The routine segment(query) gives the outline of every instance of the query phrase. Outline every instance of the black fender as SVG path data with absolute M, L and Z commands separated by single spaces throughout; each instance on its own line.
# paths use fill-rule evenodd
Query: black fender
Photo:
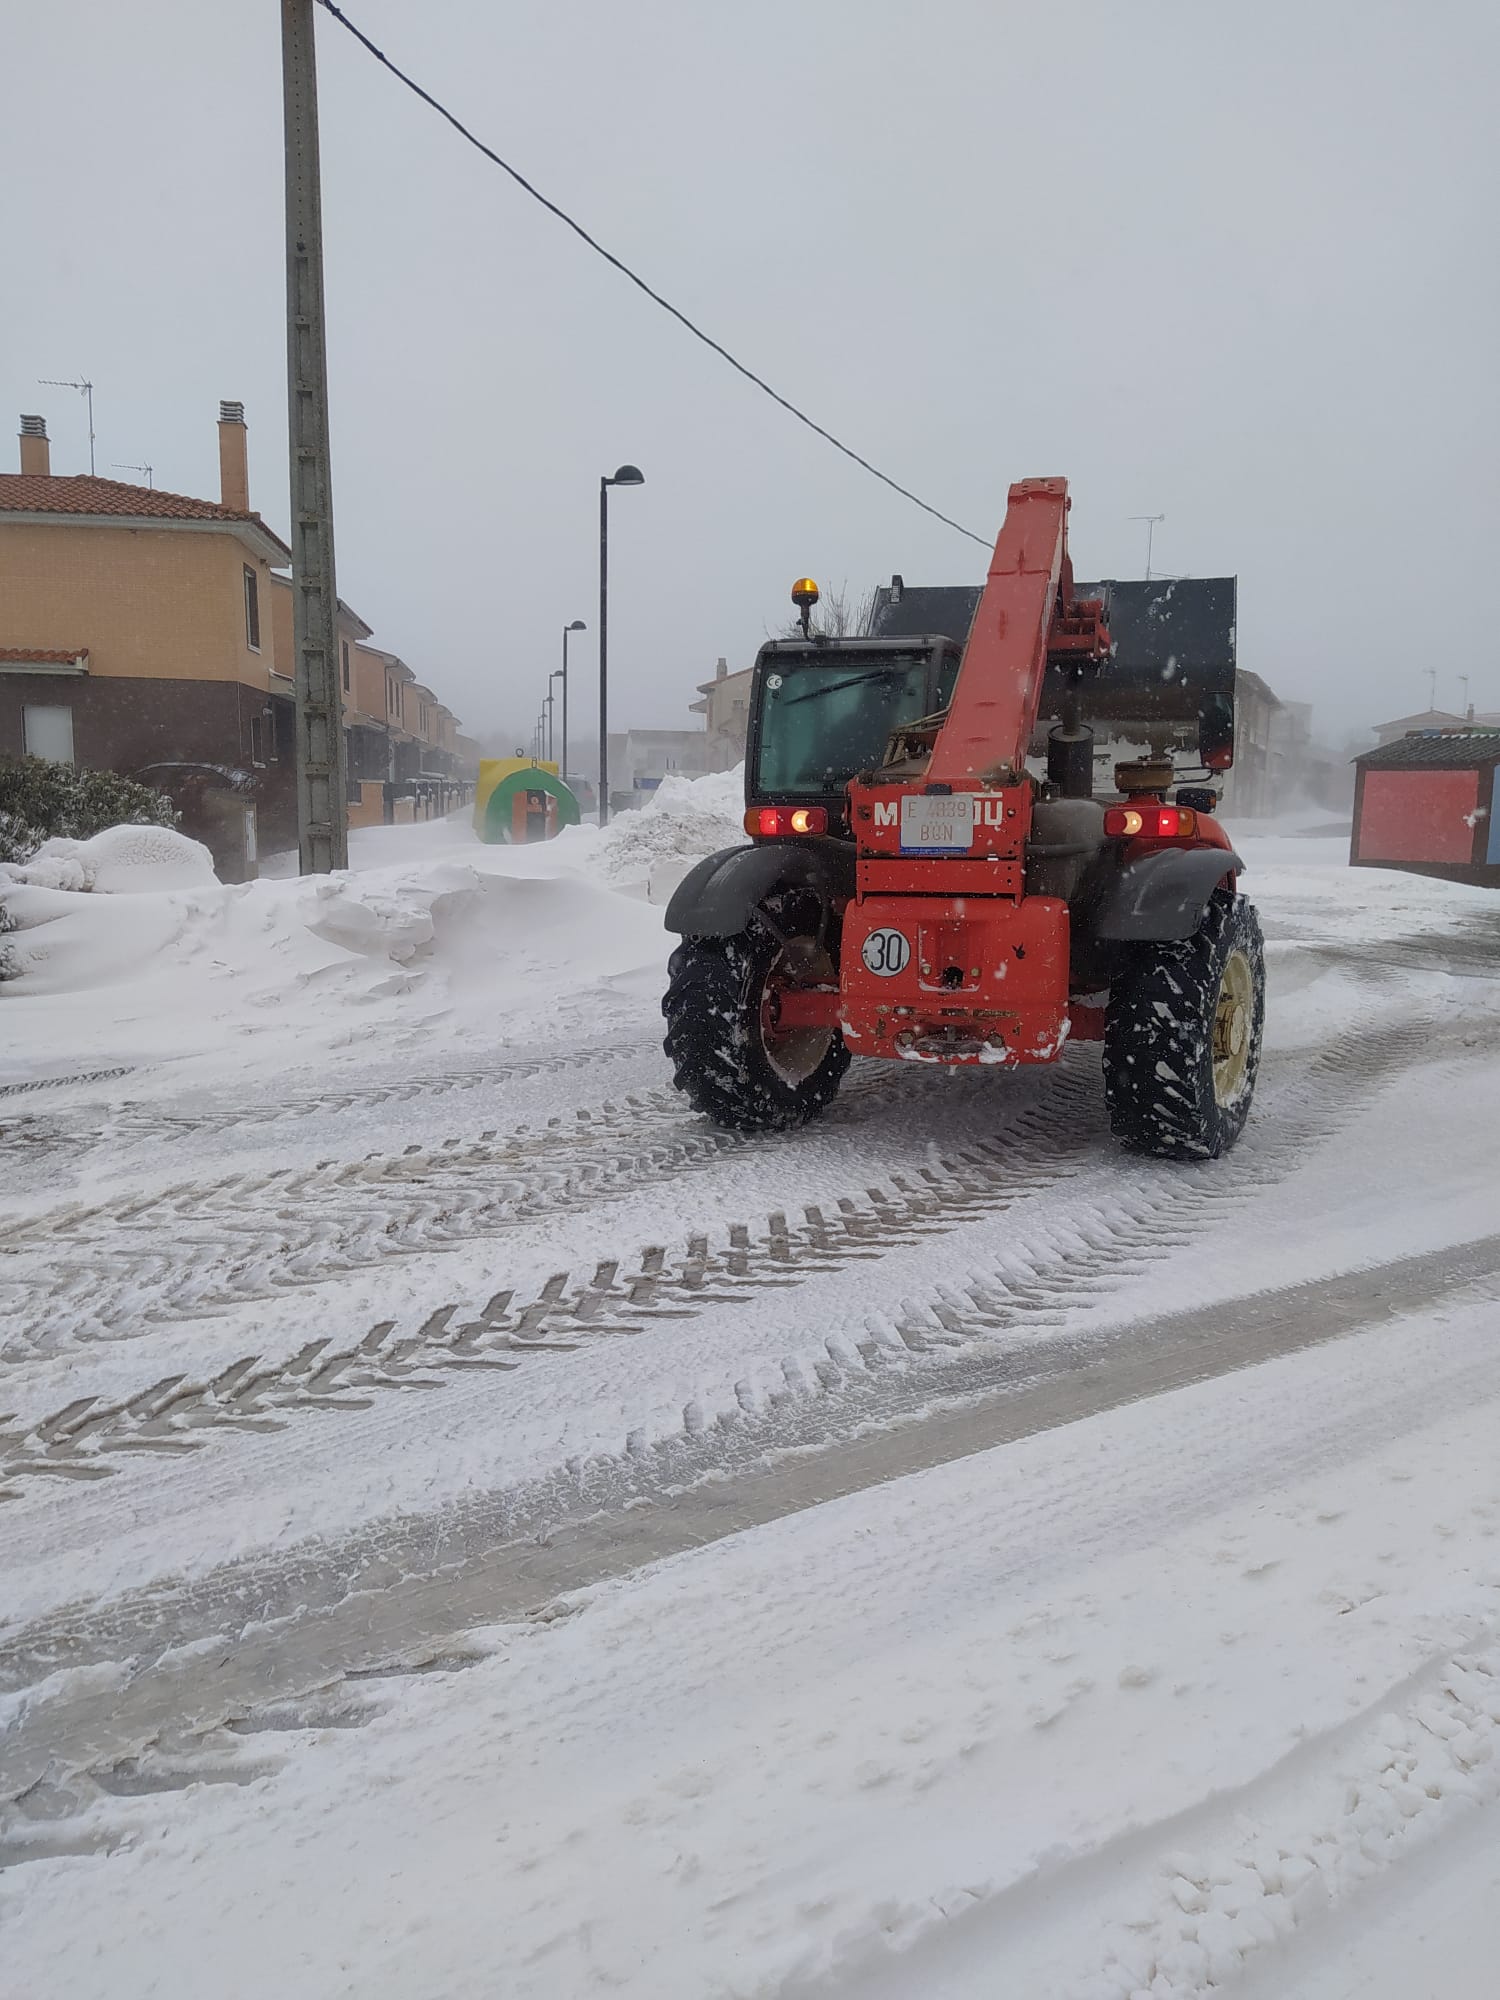
M 1145 854 L 1125 863 L 1106 882 L 1092 913 L 1092 935 L 1106 942 L 1178 942 L 1190 938 L 1200 926 L 1211 895 L 1227 874 L 1242 872 L 1244 864 L 1234 852 L 1218 848 L 1168 848 Z
M 855 858 L 853 845 L 838 840 L 761 842 L 721 851 L 697 863 L 673 892 L 664 915 L 665 929 L 682 936 L 723 937 L 744 931 L 754 910 L 769 894 L 784 888 L 815 888 L 827 902 L 841 904 L 854 896 Z

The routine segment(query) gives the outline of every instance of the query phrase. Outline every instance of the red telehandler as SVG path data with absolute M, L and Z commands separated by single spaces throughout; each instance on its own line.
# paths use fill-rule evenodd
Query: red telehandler
M 810 629 L 816 585 L 799 582 L 802 637 L 766 643 L 756 660 L 747 744 L 745 825 L 751 844 L 709 857 L 688 874 L 669 903 L 666 926 L 680 937 L 663 1006 L 676 1082 L 699 1111 L 736 1130 L 801 1124 L 830 1103 L 853 1054 L 955 1065 L 1055 1062 L 1068 1040 L 1100 1040 L 1111 1128 L 1129 1148 L 1170 1159 L 1215 1158 L 1236 1141 L 1249 1112 L 1261 1045 L 1265 979 L 1259 922 L 1236 886 L 1242 865 L 1216 818 L 1212 777 L 1233 761 L 1233 580 L 1099 586 L 1100 596 L 1077 595 L 1067 546 L 1067 482 L 1054 477 L 1015 484 L 966 642 L 910 631 L 834 640 Z M 1095 797 L 1095 721 L 1134 755 L 1114 764 L 1115 797 Z M 1182 752 L 1197 783 L 1177 784 Z

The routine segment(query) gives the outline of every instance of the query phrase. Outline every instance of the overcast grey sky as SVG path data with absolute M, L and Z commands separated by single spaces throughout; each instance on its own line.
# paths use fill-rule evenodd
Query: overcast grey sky
M 1495 249 L 1500 11 L 1488 0 L 1010 4 L 1010 0 L 346 0 L 350 15 L 502 153 L 750 364 L 893 475 L 989 536 L 1014 477 L 1068 475 L 1080 575 L 1140 575 L 1145 541 L 1129 515 L 1165 511 L 1154 560 L 1166 572 L 1240 576 L 1240 663 L 1317 708 L 1330 730 L 1424 706 L 1429 665 L 1449 706 L 1466 671 L 1478 706 L 1500 709 L 1500 654 L 1488 605 L 1500 530 L 1500 278 Z M 957 582 L 982 575 L 984 554 L 875 484 L 733 375 L 464 144 L 323 14 L 318 20 L 338 565 L 341 594 L 476 728 L 530 721 L 567 619 L 595 624 L 597 476 L 630 458 L 649 482 L 612 505 L 611 677 L 619 721 L 675 726 L 720 652 L 738 667 L 785 617 L 791 580 Z M 11 410 L 47 413 L 59 472 L 88 469 L 82 399 L 34 380 L 83 371 L 95 381 L 99 463 L 151 461 L 160 487 L 217 496 L 216 400 L 243 398 L 250 426 L 252 503 L 286 529 L 279 9 L 274 0 L 13 0 L 7 11 L 6 289 L 0 364 Z

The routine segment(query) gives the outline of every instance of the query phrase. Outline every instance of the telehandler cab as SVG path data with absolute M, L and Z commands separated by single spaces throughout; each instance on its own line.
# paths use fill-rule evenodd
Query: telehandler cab
M 698 863 L 670 899 L 666 926 L 680 937 L 663 1006 L 677 1087 L 720 1125 L 747 1131 L 802 1123 L 830 1103 L 853 1054 L 949 1065 L 1055 1062 L 1068 1040 L 1100 1040 L 1111 1129 L 1131 1149 L 1171 1159 L 1214 1158 L 1234 1143 L 1248 1116 L 1260 1053 L 1264 1003 L 1263 941 L 1253 908 L 1236 890 L 1242 864 L 1217 820 L 1213 778 L 1233 761 L 1234 594 L 1232 579 L 1075 587 L 1067 546 L 1067 482 L 1050 477 L 1015 484 L 965 644 L 909 628 L 924 599 L 952 602 L 963 592 L 885 591 L 874 636 L 834 639 L 811 630 L 814 582 L 796 585 L 803 636 L 763 645 L 755 665 L 747 748 L 745 826 L 751 842 Z M 1112 799 L 1095 797 L 1095 724 L 1117 751 Z

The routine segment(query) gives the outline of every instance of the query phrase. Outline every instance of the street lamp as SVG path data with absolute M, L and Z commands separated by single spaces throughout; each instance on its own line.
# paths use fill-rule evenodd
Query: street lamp
M 561 670 L 562 690 L 561 755 L 560 772 L 563 782 L 567 783 L 568 763 L 568 645 L 570 633 L 587 629 L 584 622 L 576 619 L 562 629 L 562 666 Z
M 643 474 L 635 465 L 626 464 L 619 467 L 613 476 L 602 476 L 600 480 L 600 606 L 599 629 L 599 685 L 600 719 L 599 764 L 600 774 L 598 823 L 602 828 L 608 820 L 608 711 L 607 688 L 608 492 L 611 486 L 639 487 L 645 483 Z
M 549 675 L 546 701 L 548 720 L 548 761 L 555 761 L 556 740 L 554 722 L 554 711 L 555 697 L 552 684 L 563 678 L 561 670 L 553 670 Z M 560 773 L 565 780 L 565 774 L 560 768 Z

